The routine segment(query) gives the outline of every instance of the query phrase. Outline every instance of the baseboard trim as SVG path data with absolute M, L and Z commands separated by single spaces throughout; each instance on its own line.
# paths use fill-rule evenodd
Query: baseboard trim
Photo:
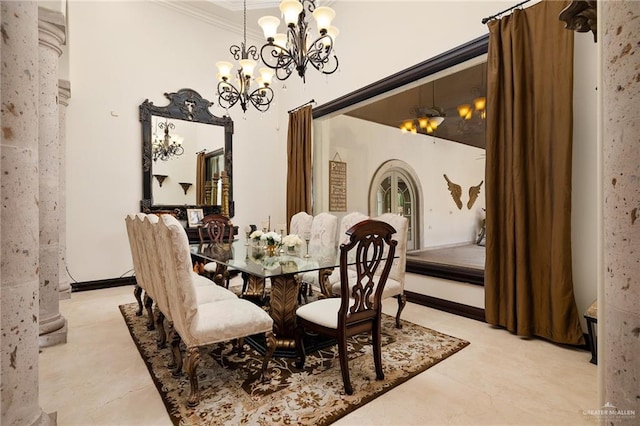
M 405 291 L 407 301 L 412 302 L 417 304 L 446 312 L 475 320 L 485 322 L 485 313 L 484 309 L 442 299 L 413 292 Z
M 100 280 L 81 282 L 77 282 L 71 283 L 72 292 L 76 292 L 109 288 L 122 286 L 135 285 L 136 281 L 135 277 L 119 277 L 121 278 L 116 278 Z

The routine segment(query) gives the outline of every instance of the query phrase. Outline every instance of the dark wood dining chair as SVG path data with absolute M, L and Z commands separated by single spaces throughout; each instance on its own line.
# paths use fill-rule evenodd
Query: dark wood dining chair
M 389 275 L 394 258 L 397 242 L 391 237 L 396 231 L 392 226 L 385 222 L 373 220 L 366 220 L 356 224 L 346 232 L 350 240 L 340 245 L 340 298 L 321 299 L 302 306 L 297 309 L 296 347 L 299 355 L 298 367 L 303 368 L 305 360 L 304 337 L 305 332 L 323 335 L 336 339 L 339 352 L 340 366 L 346 394 L 354 393 L 349 378 L 347 346 L 347 338 L 362 333 L 371 332 L 376 376 L 378 380 L 384 379 L 381 350 L 381 299 L 385 283 Z M 355 277 L 348 267 L 348 260 L 355 253 Z
M 233 240 L 233 225 L 230 219 L 226 216 L 219 214 L 211 214 L 206 216 L 202 219 L 201 224 L 198 229 L 199 238 L 201 244 L 209 244 L 214 245 L 231 244 Z M 223 264 L 215 262 L 210 262 L 204 265 L 204 271 L 216 284 L 225 286 L 227 289 L 229 286 L 229 272 L 227 267 Z

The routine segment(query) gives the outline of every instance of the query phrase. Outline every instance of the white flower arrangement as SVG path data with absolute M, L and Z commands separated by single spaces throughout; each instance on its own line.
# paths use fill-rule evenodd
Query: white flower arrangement
M 282 240 L 281 235 L 273 231 L 269 231 L 271 232 L 263 233 L 260 237 L 260 239 L 266 242 L 267 245 L 280 245 Z
M 297 234 L 289 234 L 282 238 L 282 244 L 288 247 L 293 247 L 301 245 L 303 241 Z
M 260 230 L 256 230 L 251 233 L 249 237 L 254 240 L 257 241 L 259 241 L 264 233 Z

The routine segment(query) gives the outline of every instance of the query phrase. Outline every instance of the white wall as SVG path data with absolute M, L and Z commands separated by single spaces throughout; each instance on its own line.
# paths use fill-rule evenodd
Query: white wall
M 68 58 L 72 95 L 68 109 L 67 183 L 68 261 L 71 274 L 78 281 L 115 278 L 132 268 L 123 220 L 126 213 L 138 211 L 141 194 L 141 132 L 137 106 L 148 97 L 157 105 L 166 105 L 162 93 L 190 87 L 215 102 L 215 61 L 230 58 L 228 47 L 241 41 L 241 35 L 220 29 L 153 2 L 93 2 L 71 1 L 68 5 Z M 313 99 L 322 104 L 485 34 L 487 30 L 480 20 L 514 3 L 505 1 L 412 1 L 336 1 L 333 6 L 337 13 L 335 23 L 341 30 L 336 46 L 340 62 L 340 70 L 328 77 L 309 69 L 306 85 L 295 75 L 284 83 L 275 83 L 276 101 L 268 114 L 261 114 L 249 109 L 244 115 L 237 106 L 230 112 L 235 123 L 234 146 L 234 196 L 236 203 L 234 222 L 242 228 L 249 223 L 258 223 L 269 214 L 274 224 L 284 222 L 285 215 L 287 110 Z M 576 34 L 576 62 L 591 70 L 576 70 L 573 237 L 574 280 L 579 311 L 583 311 L 596 296 L 595 181 L 595 76 L 596 48 L 590 34 Z M 213 113 L 223 115 L 217 106 Z
M 68 47 L 72 93 L 68 109 L 67 144 L 67 255 L 69 271 L 76 282 L 115 278 L 127 273 L 132 267 L 124 221 L 125 214 L 139 211 L 139 202 L 142 197 L 141 168 L 141 129 L 137 107 L 147 98 L 156 105 L 168 105 L 163 93 L 186 88 L 194 89 L 207 99 L 215 101 L 216 77 L 215 62 L 230 57 L 228 46 L 241 42 L 241 35 L 222 30 L 153 2 L 73 2 L 69 2 L 69 40 Z M 276 103 L 274 112 L 263 115 L 248 110 L 245 121 L 241 109 L 235 107 L 230 113 L 235 122 L 234 145 L 234 196 L 237 207 L 234 222 L 242 226 L 259 221 L 266 213 L 283 222 L 285 214 L 284 194 L 286 123 L 282 132 L 276 129 L 279 116 Z M 224 113 L 218 106 L 211 109 L 217 116 Z

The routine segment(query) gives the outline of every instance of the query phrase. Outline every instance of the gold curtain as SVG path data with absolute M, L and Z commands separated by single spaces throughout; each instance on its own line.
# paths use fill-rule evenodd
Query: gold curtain
M 309 105 L 289 113 L 288 135 L 287 142 L 288 165 L 287 178 L 287 224 L 289 223 L 292 216 L 297 213 L 303 211 L 311 214 L 311 163 L 312 145 L 311 138 L 312 116 L 312 107 Z
M 204 151 L 197 154 L 196 163 L 196 205 L 205 205 L 205 190 L 206 172 L 205 155 Z
M 524 10 L 514 10 L 511 15 L 489 23 L 490 34 L 488 60 L 486 175 L 486 223 L 485 310 L 487 322 L 504 327 L 518 335 L 542 337 L 558 343 L 571 344 L 584 343 L 573 291 L 571 248 L 571 193 L 573 97 L 573 31 L 566 30 L 557 17 L 568 2 L 544 1 Z

